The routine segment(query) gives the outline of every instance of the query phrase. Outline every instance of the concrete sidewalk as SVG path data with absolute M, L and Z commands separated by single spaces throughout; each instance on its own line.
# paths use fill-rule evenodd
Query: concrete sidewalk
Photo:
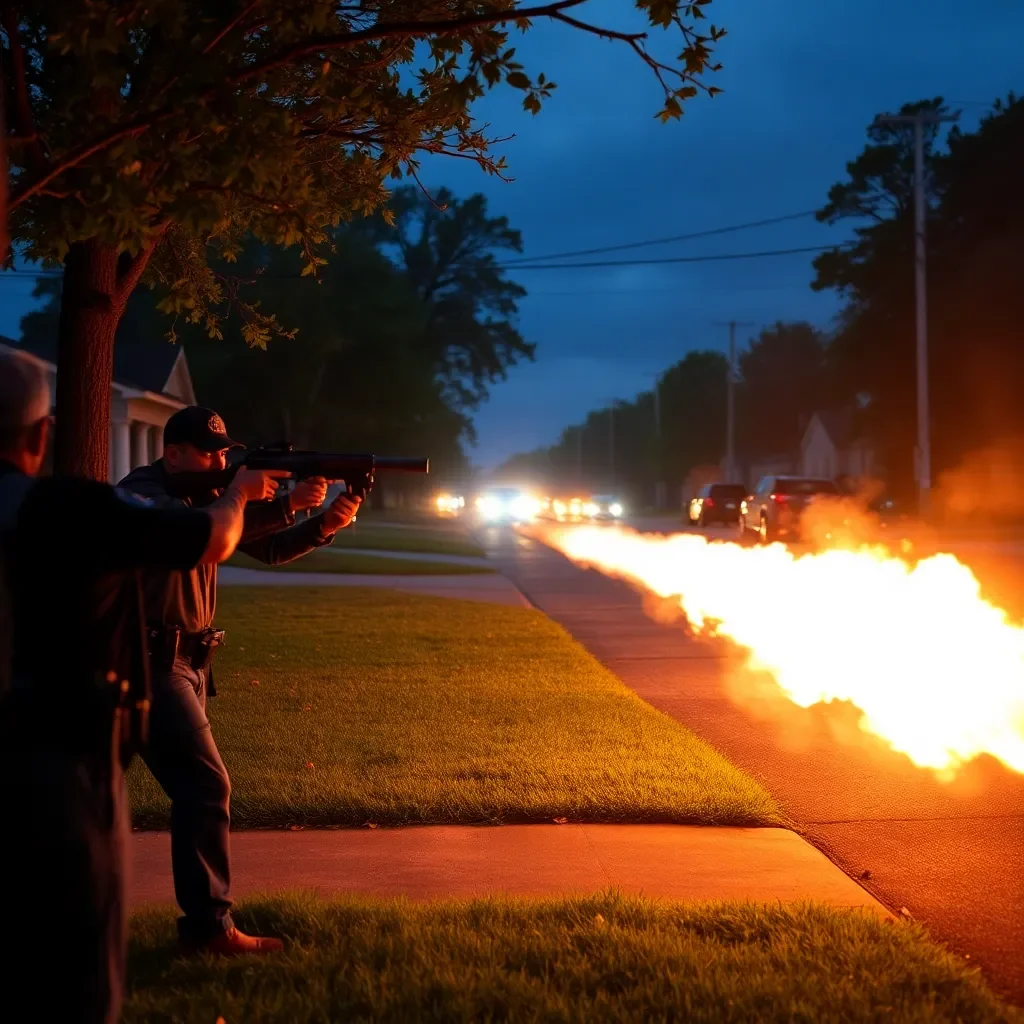
M 508 579 L 500 573 L 411 576 L 286 572 L 275 572 L 230 566 L 220 568 L 217 581 L 222 585 L 298 586 L 309 587 L 330 586 L 381 587 L 410 593 L 524 607 L 531 607 L 530 603 Z
M 324 894 L 349 892 L 420 899 L 480 896 L 499 893 L 529 896 L 551 896 L 602 891 L 612 887 L 628 892 L 681 900 L 820 901 L 837 907 L 862 908 L 888 917 L 882 905 L 800 837 L 786 829 L 656 825 L 539 825 L 501 826 L 425 826 L 401 828 L 243 832 L 232 834 L 232 881 L 236 898 L 257 892 L 304 889 Z M 169 834 L 138 832 L 132 835 L 133 869 L 129 905 L 173 901 Z

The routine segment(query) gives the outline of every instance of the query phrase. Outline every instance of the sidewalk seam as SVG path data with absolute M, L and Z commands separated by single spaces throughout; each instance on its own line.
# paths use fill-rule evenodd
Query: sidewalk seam
M 592 851 L 595 861 L 605 879 L 607 885 L 610 887 L 614 886 L 609 872 L 591 838 L 587 825 L 585 823 L 577 826 L 582 829 L 588 848 Z

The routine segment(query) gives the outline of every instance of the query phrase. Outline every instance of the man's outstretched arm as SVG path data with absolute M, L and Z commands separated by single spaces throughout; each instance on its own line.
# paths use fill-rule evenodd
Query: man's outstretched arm
M 244 538 L 238 549 L 264 563 L 270 565 L 286 564 L 316 549 L 332 543 L 335 533 L 349 525 L 357 513 L 361 499 L 342 493 L 321 513 L 297 525 L 251 542 Z
M 297 513 L 321 506 L 327 494 L 327 481 L 323 478 L 315 477 L 299 481 L 291 492 L 268 502 L 250 504 L 246 509 L 242 543 L 247 544 L 258 541 L 272 534 L 276 534 L 295 525 Z

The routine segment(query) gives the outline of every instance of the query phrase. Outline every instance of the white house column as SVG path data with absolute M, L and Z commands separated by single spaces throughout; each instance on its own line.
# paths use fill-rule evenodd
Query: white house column
M 111 423 L 112 455 L 112 479 L 115 484 L 125 477 L 131 471 L 131 439 L 129 423 L 122 421 L 115 421 Z
M 132 469 L 148 464 L 149 460 L 148 440 L 149 424 L 134 421 L 131 425 L 131 465 Z
M 163 451 L 163 428 L 160 426 L 154 426 L 150 428 L 150 443 L 151 461 L 156 461 L 162 457 Z

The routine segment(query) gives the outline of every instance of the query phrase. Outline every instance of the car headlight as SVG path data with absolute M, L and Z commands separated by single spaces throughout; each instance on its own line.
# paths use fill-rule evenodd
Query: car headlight
M 590 517 L 598 516 L 600 510 L 598 505 L 593 502 L 587 502 L 583 507 L 584 514 Z
M 616 502 L 609 505 L 609 513 L 616 518 L 623 516 L 623 507 L 620 503 Z
M 495 519 L 500 517 L 502 513 L 502 505 L 497 499 L 488 496 L 481 499 L 478 503 L 478 507 L 485 518 L 491 519 Z
M 511 512 L 516 518 L 525 519 L 534 518 L 540 511 L 541 505 L 537 499 L 524 496 L 514 500 L 511 506 Z

